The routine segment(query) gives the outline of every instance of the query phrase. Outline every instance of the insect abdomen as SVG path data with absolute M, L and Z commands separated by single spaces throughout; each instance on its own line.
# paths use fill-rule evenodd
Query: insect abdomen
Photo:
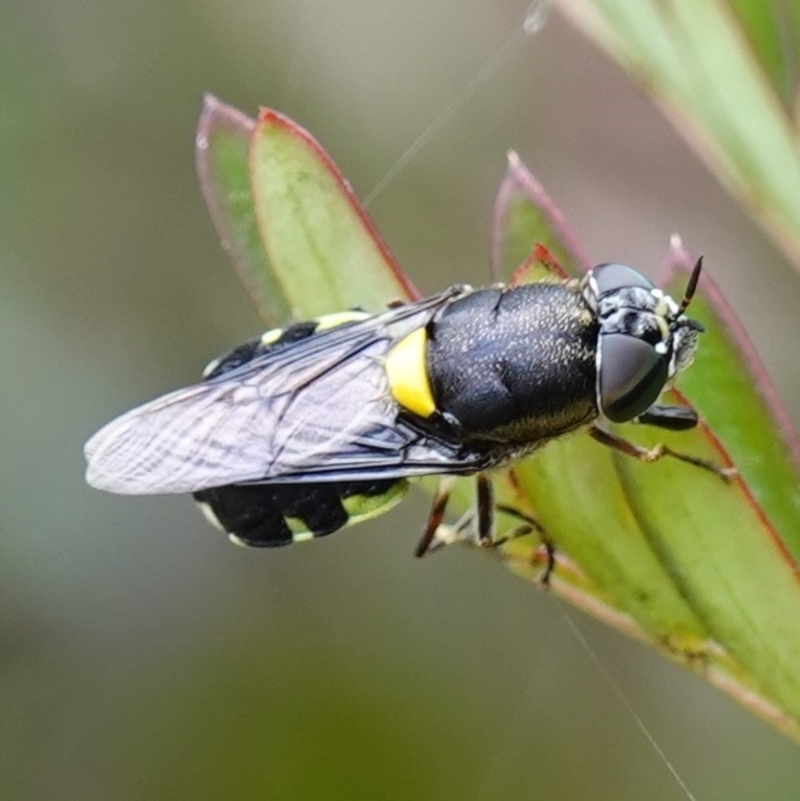
M 347 525 L 355 523 L 386 511 L 405 496 L 406 481 L 389 479 L 371 482 L 349 482 L 306 484 L 248 485 L 230 485 L 194 493 L 194 497 L 212 523 L 228 533 L 236 543 L 258 547 L 276 547 L 330 534 Z
M 228 533 L 233 542 L 258 547 L 277 547 L 330 534 L 344 527 L 383 513 L 400 501 L 407 492 L 408 482 L 402 478 L 369 481 L 281 483 L 277 484 L 232 484 L 195 492 L 193 496 L 210 522 Z M 367 315 L 356 312 L 332 315 L 315 321 L 295 323 L 284 329 L 275 329 L 234 349 L 210 364 L 204 372 L 204 379 L 209 380 L 239 367 L 265 353 L 305 339 L 321 331 L 362 319 Z

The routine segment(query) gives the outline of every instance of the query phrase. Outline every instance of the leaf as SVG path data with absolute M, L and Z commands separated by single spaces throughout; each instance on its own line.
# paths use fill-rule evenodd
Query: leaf
M 796 98 L 800 66 L 800 7 L 795 3 L 754 2 L 750 0 L 729 0 L 731 11 L 738 19 L 739 25 L 758 59 L 787 112 L 791 115 Z
M 529 258 L 532 248 L 538 243 L 545 247 L 568 274 L 578 276 L 589 269 L 591 262 L 560 211 L 537 180 L 522 164 L 518 155 L 511 150 L 508 155 L 508 168 L 496 198 L 491 269 L 494 277 L 499 280 L 510 276 L 516 268 Z
M 800 449 L 746 338 L 711 282 L 704 279 L 689 311 L 707 327 L 695 363 L 682 380 L 682 388 L 713 428 L 705 424 L 689 432 L 669 433 L 632 425 L 616 426 L 619 434 L 648 448 L 664 441 L 670 448 L 725 465 L 733 456 L 742 474 L 728 485 L 710 472 L 667 458 L 649 465 L 607 449 L 581 435 L 552 442 L 541 452 L 514 465 L 512 478 L 519 511 L 534 516 L 566 558 L 567 571 L 558 566 L 552 580 L 553 590 L 613 624 L 620 625 L 698 671 L 797 738 L 800 718 L 800 579 L 796 556 L 800 517 L 800 478 L 796 458 Z M 539 187 L 526 201 L 525 187 L 534 185 L 522 164 L 512 162 L 497 201 L 495 232 L 513 243 L 544 235 L 547 247 L 557 247 L 562 231 L 544 231 L 536 207 L 544 203 L 549 217 L 562 220 Z M 690 259 L 675 242 L 670 255 L 667 290 L 682 298 Z M 510 542 L 502 550 L 513 567 L 531 576 L 536 543 L 530 538 Z M 520 218 L 534 221 L 527 239 L 519 224 Z M 512 253 L 520 247 L 500 244 L 499 252 Z
M 255 121 L 210 95 L 205 95 L 196 138 L 196 165 L 203 195 L 223 246 L 230 256 L 237 271 L 263 318 L 273 326 L 290 318 L 289 304 L 271 268 L 258 231 L 251 197 L 248 157 L 250 140 L 255 127 Z
M 800 155 L 796 87 L 800 13 L 795 4 L 754 3 L 743 0 L 643 0 L 633 3 L 623 0 L 560 0 L 559 5 L 573 21 L 628 71 L 656 101 L 727 188 L 765 228 L 800 270 Z
M 681 386 L 713 432 L 719 437 L 759 505 L 779 534 L 783 546 L 792 553 L 795 563 L 800 561 L 800 439 L 743 327 L 709 275 L 705 275 L 701 282 L 701 289 L 692 304 L 691 314 L 707 328 L 693 366 L 682 379 Z M 681 295 L 687 268 L 693 261 L 686 255 L 683 260 L 683 276 L 677 275 L 674 264 L 669 265 L 661 285 L 675 295 Z
M 315 140 L 308 133 L 286 117 L 270 110 L 262 110 L 251 139 L 249 158 L 251 190 L 258 229 L 273 272 L 287 300 L 294 319 L 301 319 L 355 307 L 376 311 L 392 301 L 418 297 L 419 293 L 395 262 L 371 221 L 337 168 Z
M 223 245 L 264 319 L 274 325 L 293 319 L 307 319 L 324 313 L 357 307 L 378 309 L 389 301 L 419 297 L 418 291 L 401 271 L 344 178 L 318 143 L 304 130 L 278 112 L 264 111 L 258 122 L 207 94 L 197 131 L 196 160 L 202 191 Z

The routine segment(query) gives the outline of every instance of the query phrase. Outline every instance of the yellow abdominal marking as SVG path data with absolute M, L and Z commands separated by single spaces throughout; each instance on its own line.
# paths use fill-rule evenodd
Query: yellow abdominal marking
M 260 341 L 262 346 L 267 346 L 276 343 L 284 333 L 284 329 L 280 328 L 272 329 L 266 332 L 261 336 Z
M 426 349 L 427 337 L 425 327 L 415 330 L 397 343 L 387 355 L 385 366 L 391 393 L 396 402 L 409 411 L 423 418 L 429 418 L 436 410 L 427 370 Z
M 317 318 L 317 326 L 315 333 L 335 328 L 348 323 L 357 322 L 368 318 L 370 314 L 360 311 L 344 311 L 346 312 L 333 313 Z

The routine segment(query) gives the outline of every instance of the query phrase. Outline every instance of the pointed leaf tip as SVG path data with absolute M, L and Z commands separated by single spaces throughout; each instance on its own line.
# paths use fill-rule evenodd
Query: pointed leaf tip
M 278 285 L 271 274 L 256 226 L 251 198 L 247 158 L 250 138 L 256 125 L 255 120 L 207 93 L 204 97 L 196 134 L 196 167 L 202 193 L 223 248 L 229 255 L 238 274 L 263 318 L 274 324 L 288 319 L 289 311 Z
M 591 267 L 589 259 L 564 215 L 513 149 L 506 151 L 507 168 L 495 202 L 492 263 L 493 276 L 502 279 L 512 274 L 527 258 L 536 243 L 540 243 L 550 251 L 570 275 L 579 276 Z
M 511 148 L 506 151 L 507 165 L 509 172 L 520 168 L 522 164 L 521 160 L 517 152 Z
M 274 275 L 289 302 L 293 317 L 302 319 L 344 308 L 359 307 L 378 310 L 390 301 L 419 298 L 420 294 L 397 264 L 369 216 L 332 159 L 309 132 L 284 115 L 271 109 L 262 108 L 250 142 L 249 165 L 251 192 L 258 229 Z

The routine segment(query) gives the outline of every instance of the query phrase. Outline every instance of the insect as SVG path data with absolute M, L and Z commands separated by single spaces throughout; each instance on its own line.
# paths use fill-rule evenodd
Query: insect
M 323 535 L 386 511 L 404 496 L 411 478 L 433 474 L 479 476 L 473 537 L 482 545 L 493 542 L 493 501 L 484 471 L 503 466 L 574 430 L 584 429 L 599 442 L 647 462 L 668 455 L 726 475 L 709 462 L 659 446 L 648 451 L 610 432 L 608 422 L 636 421 L 673 430 L 691 429 L 699 420 L 691 407 L 659 405 L 658 397 L 692 361 L 702 326 L 685 315 L 702 272 L 699 259 L 678 304 L 636 269 L 620 264 L 601 264 L 579 279 L 474 289 L 458 285 L 431 297 L 374 314 L 348 312 L 271 331 L 212 362 L 200 383 L 163 396 L 112 421 L 86 443 L 87 481 L 96 488 L 123 494 L 192 493 L 210 517 L 238 543 L 274 547 Z M 427 551 L 444 513 L 447 491 L 438 496 L 417 554 Z

